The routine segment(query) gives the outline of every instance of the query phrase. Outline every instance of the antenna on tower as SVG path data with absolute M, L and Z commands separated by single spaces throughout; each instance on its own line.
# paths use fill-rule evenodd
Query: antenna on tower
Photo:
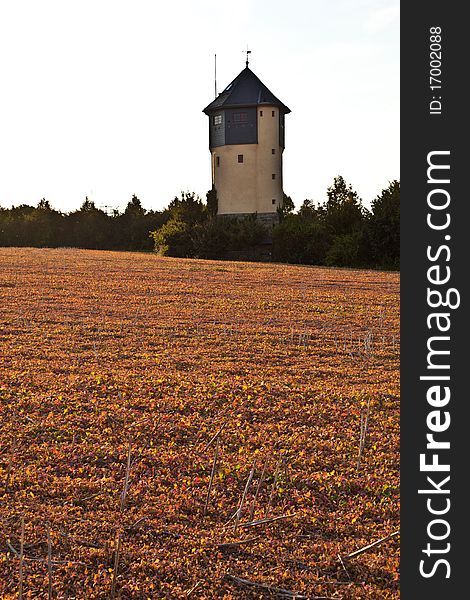
M 214 81 L 215 93 L 215 97 L 217 97 L 217 56 L 218 55 L 214 54 Z
M 248 44 L 247 47 L 246 51 L 244 51 L 246 54 L 246 66 L 248 69 L 249 63 L 249 55 L 251 52 L 252 51 L 248 49 Z

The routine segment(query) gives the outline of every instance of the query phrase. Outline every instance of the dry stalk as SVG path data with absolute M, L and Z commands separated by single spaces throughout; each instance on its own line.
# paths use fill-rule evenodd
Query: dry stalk
M 104 547 L 102 544 L 99 544 L 95 542 L 91 542 L 87 540 L 75 537 L 61 530 L 60 532 L 59 530 L 59 535 L 77 544 L 87 547 L 91 548 L 100 549 Z
M 19 556 L 19 554 L 17 550 L 7 541 L 6 544 L 10 551 L 18 558 Z
M 47 545 L 48 549 L 47 554 L 47 559 L 48 581 L 48 600 L 52 600 L 53 596 L 52 585 L 52 549 L 51 542 L 50 527 L 50 523 L 48 522 L 46 527 L 47 533 Z
M 256 520 L 251 522 L 243 523 L 239 525 L 242 528 L 248 528 L 254 526 L 266 524 L 280 520 L 294 517 L 298 513 L 294 513 L 292 514 L 284 515 Z
M 127 529 L 128 531 L 132 531 L 136 529 L 143 523 L 147 520 L 149 519 L 147 518 L 149 517 L 145 516 L 141 518 L 140 518 L 129 527 Z
M 254 517 L 255 507 L 258 496 L 262 485 L 264 481 L 265 474 L 268 461 L 268 457 L 266 457 L 263 467 L 261 475 L 259 480 L 257 486 L 251 507 L 250 512 L 250 516 L 249 514 L 250 521 L 252 521 Z
M 276 466 L 273 484 L 271 489 L 271 493 L 269 498 L 268 505 L 266 510 L 266 514 L 269 514 L 270 509 L 272 502 L 275 490 L 277 486 L 279 474 L 280 466 L 283 456 L 282 451 L 281 453 Z
M 364 430 L 364 415 L 362 411 L 361 410 L 360 417 L 360 433 L 359 450 L 356 468 L 356 472 L 357 471 L 359 470 L 360 462 L 363 450 Z
M 219 451 L 219 438 L 217 437 L 216 441 L 216 445 L 213 463 L 211 473 L 210 479 L 207 492 L 206 499 L 203 512 L 203 516 L 206 516 L 209 503 L 210 499 L 210 495 L 212 488 L 214 478 L 215 474 L 218 457 Z M 220 432 L 222 428 L 218 431 Z
M 358 456 L 356 468 L 356 471 L 359 471 L 361 458 L 365 447 L 366 440 L 368 429 L 370 413 L 370 408 L 371 402 L 369 397 L 367 407 L 365 414 L 361 409 L 360 422 L 360 439 Z
M 245 579 L 226 573 L 223 578 L 239 586 L 253 588 L 267 592 L 272 596 L 286 598 L 290 598 L 300 600 L 330 600 L 329 598 L 323 597 L 310 597 L 310 599 L 303 594 L 265 584 L 260 583 Z
M 7 494 L 9 490 L 9 487 L 10 483 L 13 464 L 13 459 L 14 455 L 13 452 L 13 448 L 12 450 L 7 467 L 6 479 L 5 484 L 5 494 Z
M 18 594 L 19 600 L 23 600 L 23 588 L 24 566 L 24 533 L 25 535 L 24 526 L 24 515 L 21 518 L 21 530 L 20 539 L 19 572 L 19 592 Z
M 198 581 L 195 585 L 186 592 L 186 597 L 188 597 L 202 585 L 203 581 Z
M 228 520 L 224 525 L 223 527 L 227 527 L 232 520 L 237 516 L 238 512 L 238 508 L 237 506 L 237 510 L 232 514 Z
M 235 532 L 239 524 L 239 522 L 243 509 L 247 493 L 253 477 L 256 465 L 256 459 L 255 459 L 251 470 L 247 480 L 243 494 L 241 499 L 240 504 L 235 517 L 234 532 Z
M 344 563 L 343 559 L 340 554 L 338 554 L 338 558 L 341 563 L 342 566 L 349 580 L 351 580 L 350 574 L 349 573 Z
M 220 543 L 215 546 L 220 550 L 226 551 L 235 550 L 239 548 L 244 545 L 252 543 L 260 539 L 260 535 L 253 537 L 233 542 Z
M 113 600 L 115 599 L 117 580 L 118 575 L 119 559 L 121 543 L 121 534 L 122 533 L 118 532 L 116 538 L 116 542 L 115 557 L 113 573 L 111 589 L 110 599 Z
M 401 532 L 397 531 L 396 531 L 380 539 L 353 552 L 346 556 L 347 559 L 350 559 L 363 553 L 382 543 L 387 541 L 395 537 Z
M 218 440 L 218 438 L 225 427 L 226 426 L 226 422 L 222 424 L 222 425 L 217 432 L 210 440 L 206 445 L 203 452 L 206 452 L 211 445 L 214 441 Z
M 121 503 L 120 508 L 121 512 L 124 510 L 126 502 L 128 489 L 129 485 L 129 478 L 131 466 L 131 446 L 132 444 L 130 436 L 129 441 L 127 459 L 125 478 L 124 483 L 123 490 L 121 496 Z

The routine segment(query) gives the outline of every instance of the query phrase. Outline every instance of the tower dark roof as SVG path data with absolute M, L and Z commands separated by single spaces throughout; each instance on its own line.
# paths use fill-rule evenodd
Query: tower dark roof
M 280 101 L 261 81 L 247 66 L 202 112 L 208 114 L 222 108 L 227 108 L 263 105 L 273 105 L 278 107 L 285 113 L 291 112 L 289 108 Z

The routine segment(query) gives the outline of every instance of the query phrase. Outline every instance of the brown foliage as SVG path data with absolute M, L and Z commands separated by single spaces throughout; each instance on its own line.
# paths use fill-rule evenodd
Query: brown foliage
M 47 599 L 50 570 L 53 598 L 108 599 L 115 579 L 115 598 L 254 598 L 271 589 L 293 590 L 303 596 L 369 600 L 398 598 L 398 540 L 391 539 L 345 562 L 346 570 L 338 559 L 399 529 L 399 279 L 395 273 L 161 258 L 151 255 L 72 250 L 0 249 L 1 359 L 0 398 L 0 597 L 18 598 L 21 519 L 24 515 L 23 596 Z M 238 528 L 232 519 L 243 495 L 245 507 Z M 360 420 L 368 405 L 370 409 L 365 435 Z M 214 473 L 206 515 L 204 509 L 213 465 Z M 218 458 L 214 462 L 215 442 L 208 444 L 217 432 Z M 256 583 L 235 586 L 237 579 Z M 242 526 L 249 521 L 261 522 L 248 528 Z

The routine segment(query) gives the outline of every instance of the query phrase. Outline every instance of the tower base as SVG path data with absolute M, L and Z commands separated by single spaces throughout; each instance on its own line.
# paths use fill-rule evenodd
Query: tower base
M 218 218 L 222 220 L 234 219 L 241 220 L 250 218 L 255 220 L 264 227 L 265 233 L 259 244 L 253 247 L 236 250 L 227 251 L 224 256 L 225 259 L 231 260 L 263 262 L 271 262 L 271 252 L 273 240 L 272 230 L 279 222 L 279 216 L 276 211 L 275 213 L 243 213 L 219 214 Z
M 279 216 L 277 212 L 273 212 L 271 213 L 232 213 L 220 214 L 216 215 L 220 218 L 241 219 L 251 218 L 255 216 L 256 220 L 261 224 L 270 229 L 275 225 L 279 224 Z

